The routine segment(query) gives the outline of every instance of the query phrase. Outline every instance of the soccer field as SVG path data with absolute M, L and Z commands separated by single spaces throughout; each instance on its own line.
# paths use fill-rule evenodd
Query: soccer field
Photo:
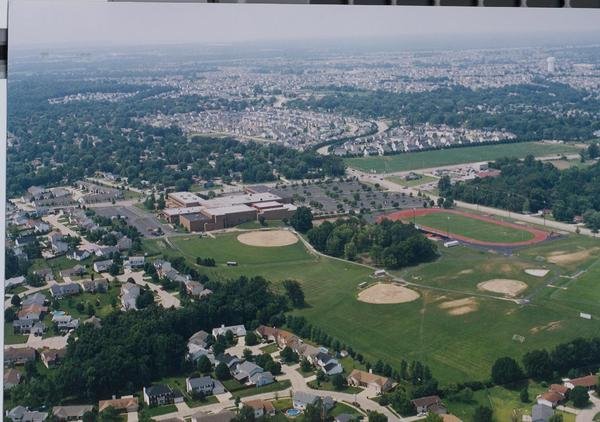
M 384 156 L 376 156 L 345 159 L 348 166 L 365 172 L 388 173 L 413 170 L 481 161 L 492 161 L 506 156 L 510 157 L 523 158 L 529 154 L 536 156 L 560 155 L 566 153 L 578 153 L 580 149 L 574 145 L 564 144 L 553 144 L 534 142 L 524 142 L 508 144 L 488 145 L 418 152 L 407 153 Z
M 511 356 L 520 359 L 523 353 L 534 348 L 547 347 L 581 336 L 594 336 L 600 328 L 598 320 L 585 320 L 578 317 L 580 310 L 600 311 L 600 306 L 588 307 L 585 299 L 577 300 L 579 293 L 590 291 L 598 294 L 592 282 L 574 283 L 565 291 L 544 286 L 546 280 L 583 269 L 599 257 L 591 255 L 580 261 L 561 266 L 539 261 L 539 256 L 549 256 L 557 251 L 570 252 L 581 246 L 589 250 L 600 243 L 596 240 L 577 236 L 525 249 L 510 257 L 465 247 L 448 249 L 440 248 L 442 255 L 437 261 L 405 269 L 394 273 L 410 282 L 418 283 L 429 288 L 410 287 L 420 294 L 419 299 L 409 303 L 386 305 L 358 302 L 358 284 L 371 281 L 372 270 L 353 263 L 312 255 L 299 243 L 278 248 L 256 248 L 239 243 L 233 233 L 210 238 L 195 236 L 171 237 L 175 249 L 161 239 L 144 240 L 145 248 L 155 256 L 184 256 L 192 266 L 197 256 L 217 259 L 217 267 L 194 267 L 214 280 L 226 280 L 243 275 L 261 275 L 272 281 L 276 289 L 284 279 L 295 279 L 302 283 L 308 306 L 294 312 L 361 353 L 372 362 L 381 359 L 397 368 L 402 360 L 419 360 L 430 366 L 434 375 L 443 383 L 486 378 L 495 359 L 501 356 Z M 529 286 L 524 295 L 537 292 L 530 305 L 522 306 L 509 301 L 480 296 L 479 282 L 497 278 L 509 278 L 522 281 Z M 543 267 L 552 270 L 546 279 L 526 275 L 523 269 Z M 238 267 L 228 267 L 224 264 L 229 260 L 238 260 Z M 525 336 L 522 344 L 512 340 L 514 334 Z
M 418 216 L 415 219 L 416 224 L 433 228 L 443 232 L 463 236 L 477 240 L 487 242 L 507 243 L 527 241 L 533 239 L 534 235 L 527 231 L 499 225 L 483 221 L 452 213 L 447 213 L 442 212 Z

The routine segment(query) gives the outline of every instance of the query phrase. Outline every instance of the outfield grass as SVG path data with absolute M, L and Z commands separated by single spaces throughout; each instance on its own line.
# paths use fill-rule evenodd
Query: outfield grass
M 413 170 L 480 161 L 492 161 L 507 156 L 512 157 L 523 158 L 529 154 L 537 156 L 559 155 L 565 153 L 577 153 L 580 149 L 574 145 L 562 144 L 553 144 L 534 142 L 523 142 L 521 143 L 488 145 L 429 151 L 407 153 L 385 156 L 378 156 L 355 158 L 349 158 L 344 161 L 351 167 L 363 171 L 381 173 L 388 173 Z
M 590 321 L 579 318 L 581 304 L 557 296 L 558 289 L 545 287 L 544 283 L 560 274 L 576 272 L 578 265 L 558 266 L 537 259 L 555 251 L 577 250 L 578 246 L 589 249 L 600 241 L 582 236 L 574 236 L 524 249 L 509 257 L 465 247 L 441 248 L 441 258 L 434 262 L 394 272 L 409 281 L 449 291 L 415 288 L 422 295 L 417 301 L 395 305 L 376 305 L 356 301 L 358 284 L 370 280 L 372 270 L 352 263 L 311 255 L 300 244 L 279 248 L 254 248 L 240 244 L 233 235 L 219 235 L 216 239 L 193 237 L 172 238 L 177 247 L 184 251 L 187 262 L 194 266 L 196 256 L 211 256 L 221 263 L 231 259 L 239 261 L 238 267 L 219 266 L 210 268 L 196 266 L 197 270 L 213 279 L 228 279 L 243 275 L 260 275 L 272 281 L 277 289 L 281 280 L 295 279 L 302 283 L 308 307 L 293 311 L 332 336 L 351 346 L 371 362 L 381 359 L 398 368 L 402 360 L 419 360 L 430 366 L 433 373 L 442 383 L 487 379 L 494 360 L 501 356 L 511 356 L 520 359 L 527 350 L 548 347 L 581 336 L 596 335 L 600 326 L 597 320 Z M 493 278 L 509 278 L 524 281 L 530 288 L 524 294 L 535 293 L 531 305 L 521 306 L 511 302 L 475 297 L 475 311 L 453 316 L 439 305 L 443 302 L 467 298 L 474 293 L 481 293 L 477 288 L 477 283 Z M 167 257 L 182 254 L 164 244 L 162 248 L 156 248 L 157 239 L 144 241 L 145 245 L 160 251 Z M 528 276 L 523 269 L 545 267 L 552 271 L 545 279 Z M 525 336 L 524 344 L 512 341 L 513 334 Z M 584 263 L 590 265 L 599 258 L 596 254 Z M 352 369 L 342 359 L 346 373 Z M 547 325 L 557 321 L 550 330 Z
M 529 240 L 533 238 L 533 234 L 527 231 L 495 224 L 480 220 L 452 213 L 439 212 L 418 216 L 413 220 L 418 224 L 453 234 L 464 236 L 480 241 L 506 243 L 520 242 Z

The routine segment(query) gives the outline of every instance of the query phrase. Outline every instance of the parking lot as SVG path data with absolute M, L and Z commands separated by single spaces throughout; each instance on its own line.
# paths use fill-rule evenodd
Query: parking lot
M 286 185 L 275 187 L 271 192 L 284 198 L 292 198 L 296 206 L 310 206 L 314 216 L 320 216 L 340 214 L 352 211 L 358 214 L 361 210 L 365 213 L 373 213 L 384 210 L 422 207 L 423 199 L 415 198 L 403 193 L 378 190 L 377 186 L 365 184 L 354 180 L 341 182 L 333 181 L 302 185 Z
M 151 231 L 160 228 L 164 234 L 169 235 L 173 234 L 174 232 L 169 226 L 161 223 L 153 214 L 133 206 L 124 206 L 114 205 L 112 206 L 99 208 L 95 208 L 97 214 L 105 217 L 120 216 L 124 217 L 129 224 L 135 227 L 145 236 L 150 237 L 151 235 Z

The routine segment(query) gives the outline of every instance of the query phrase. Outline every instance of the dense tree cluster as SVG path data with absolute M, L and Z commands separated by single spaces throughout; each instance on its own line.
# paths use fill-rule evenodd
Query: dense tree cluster
M 346 219 L 342 219 L 332 222 L 326 221 L 308 231 L 307 236 L 311 244 L 319 251 L 335 257 L 343 257 L 350 260 L 356 260 L 360 254 L 367 254 L 374 262 L 387 268 L 399 268 L 433 260 L 437 255 L 436 245 L 425 237 L 411 224 L 405 224 L 399 221 L 384 220 L 378 224 L 368 224 L 356 217 Z
M 479 129 L 509 130 L 522 140 L 559 139 L 589 139 L 594 131 L 600 129 L 600 122 L 593 117 L 600 107 L 600 100 L 590 98 L 586 91 L 576 89 L 566 84 L 536 78 L 532 83 L 474 90 L 460 85 L 441 88 L 430 91 L 397 93 L 385 91 L 366 91 L 337 87 L 336 92 L 303 100 L 295 100 L 287 104 L 297 107 L 339 112 L 366 118 L 382 118 L 402 119 L 409 124 L 444 124 Z M 542 113 L 538 111 L 542 108 L 552 109 L 554 113 Z M 573 108 L 580 110 L 580 113 L 566 113 Z
M 535 160 L 531 155 L 522 160 L 506 158 L 490 163 L 490 167 L 500 170 L 501 174 L 497 177 L 478 178 L 468 181 L 460 181 L 453 184 L 448 183 L 447 177 L 440 179 L 438 186 L 442 196 L 462 200 L 473 203 L 507 209 L 517 212 L 530 212 L 534 213 L 546 208 L 551 209 L 555 220 L 571 222 L 576 215 L 584 215 L 592 228 L 600 229 L 600 219 L 596 214 L 600 209 L 600 164 L 582 168 L 574 167 L 560 171 L 552 164 Z
M 273 324 L 281 321 L 281 314 L 287 310 L 287 299 L 272 292 L 269 283 L 261 277 L 249 278 L 241 277 L 226 283 L 212 283 L 211 288 L 215 292 L 204 300 L 179 309 L 163 309 L 157 306 L 149 306 L 142 311 L 130 312 L 116 312 L 105 318 L 100 329 L 85 324 L 78 329 L 77 335 L 70 337 L 66 355 L 59 368 L 49 373 L 38 373 L 25 377 L 27 381 L 10 391 L 20 404 L 34 406 L 57 404 L 64 399 L 74 399 L 85 402 L 108 398 L 114 395 L 131 394 L 154 381 L 186 370 L 190 363 L 185 360 L 187 338 L 200 329 L 208 331 L 222 324 L 245 324 L 250 330 L 261 324 Z
M 190 139 L 177 127 L 160 128 L 144 124 L 138 118 L 159 112 L 177 113 L 210 109 L 242 110 L 253 105 L 249 100 L 234 101 L 209 99 L 196 95 L 168 97 L 159 96 L 170 88 L 117 83 L 113 80 L 84 81 L 78 75 L 58 76 L 48 74 L 41 76 L 16 78 L 11 82 L 9 128 L 15 140 L 8 149 L 8 192 L 9 196 L 20 194 L 31 185 L 49 186 L 70 183 L 99 171 L 112 173 L 120 177 L 127 177 L 131 185 L 140 187 L 143 180 L 161 186 L 187 190 L 196 176 L 209 181 L 216 177 L 254 182 L 275 180 L 279 174 L 291 179 L 343 175 L 345 168 L 342 159 L 332 156 L 322 156 L 312 151 L 302 152 L 276 144 L 242 143 L 232 139 L 197 137 Z M 77 101 L 50 105 L 48 99 L 82 93 L 115 92 L 134 94 L 117 102 L 97 101 Z

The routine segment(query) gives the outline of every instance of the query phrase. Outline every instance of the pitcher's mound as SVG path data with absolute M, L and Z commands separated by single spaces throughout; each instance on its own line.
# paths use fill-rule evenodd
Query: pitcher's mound
M 360 292 L 358 296 L 358 300 L 363 302 L 375 304 L 394 304 L 411 302 L 419 298 L 419 293 L 410 289 L 396 284 L 382 283 L 377 283 Z
M 493 279 L 483 282 L 479 283 L 477 286 L 479 289 L 491 292 L 498 293 L 513 297 L 516 296 L 523 291 L 527 289 L 527 284 L 521 281 L 509 279 Z
M 298 242 L 298 238 L 291 232 L 284 230 L 267 230 L 263 231 L 256 231 L 245 233 L 238 235 L 237 240 L 241 243 L 252 246 L 265 247 L 277 247 L 291 245 Z

